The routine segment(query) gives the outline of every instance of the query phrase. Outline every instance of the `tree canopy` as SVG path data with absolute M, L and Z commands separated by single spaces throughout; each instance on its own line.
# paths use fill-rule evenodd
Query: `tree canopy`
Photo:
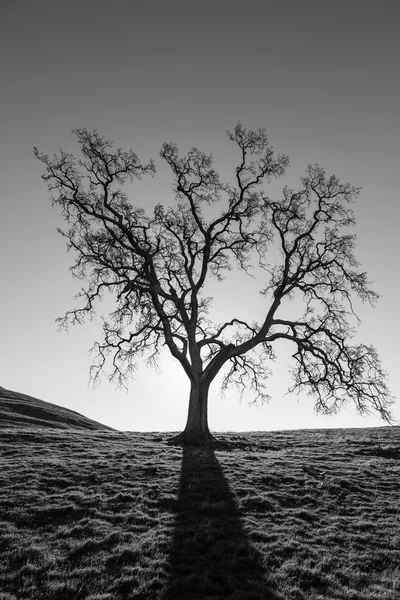
M 233 385 L 263 401 L 269 398 L 266 384 L 276 340 L 284 340 L 293 346 L 293 391 L 305 391 L 313 395 L 317 412 L 332 414 L 351 401 L 361 414 L 376 412 L 385 420 L 391 422 L 390 406 L 393 401 L 376 350 L 370 345 L 352 343 L 358 319 L 353 306 L 354 297 L 374 305 L 377 297 L 355 257 L 355 219 L 351 205 L 361 190 L 326 173 L 319 165 L 309 165 L 298 189 L 283 188 L 280 198 L 270 198 L 265 191 L 266 183 L 284 174 L 290 160 L 283 154 L 275 154 L 265 130 L 247 130 L 239 123 L 228 136 L 238 149 L 238 162 L 231 182 L 223 181 L 213 166 L 213 158 L 195 147 L 181 157 L 175 144 L 164 143 L 159 154 L 171 169 L 176 199 L 170 207 L 158 203 L 149 215 L 142 206 L 134 206 L 122 188 L 125 183 L 157 172 L 154 161 L 142 162 L 132 150 L 114 149 L 113 144 L 95 131 L 75 130 L 82 155 L 81 159 L 63 151 L 51 158 L 35 149 L 36 156 L 47 167 L 43 177 L 51 191 L 53 204 L 60 207 L 69 229 L 61 232 L 76 257 L 71 272 L 86 283 L 81 292 L 82 305 L 67 312 L 60 324 L 80 323 L 92 315 L 105 290 L 115 297 L 115 308 L 103 321 L 103 339 L 94 344 L 98 355 L 91 372 L 95 380 L 111 358 L 111 378 L 125 384 L 137 362 L 146 357 L 155 361 L 165 344 L 191 381 L 188 422 L 184 434 L 186 440 L 208 437 L 207 404 L 209 385 L 226 364 L 223 386 Z M 227 271 L 235 268 L 249 275 L 254 264 L 265 274 L 259 288 L 265 299 L 266 313 L 260 322 L 244 320 L 241 315 L 221 323 L 210 320 L 211 298 L 204 293 L 209 277 L 222 284 Z M 294 320 L 283 313 L 281 304 L 285 298 L 296 298 L 296 306 L 303 306 Z M 270 266 L 271 248 L 279 248 L 279 262 Z M 212 204 L 220 208 L 218 216 L 206 217 Z

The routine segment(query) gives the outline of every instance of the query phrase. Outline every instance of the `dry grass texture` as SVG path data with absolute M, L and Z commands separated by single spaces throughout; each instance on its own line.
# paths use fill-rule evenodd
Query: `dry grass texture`
M 400 597 L 400 562 L 399 484 L 400 428 L 225 434 L 218 436 L 222 441 L 212 449 L 192 449 L 166 445 L 167 434 L 4 428 L 0 430 L 1 469 L 0 482 L 0 600 L 188 600 L 193 599 L 272 600 L 394 600 Z

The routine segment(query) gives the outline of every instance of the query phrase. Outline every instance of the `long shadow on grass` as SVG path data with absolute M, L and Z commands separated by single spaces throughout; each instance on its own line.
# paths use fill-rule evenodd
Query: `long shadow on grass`
M 277 600 L 278 596 L 271 592 L 259 554 L 250 544 L 243 528 L 238 507 L 212 448 L 184 448 L 183 454 L 176 527 L 170 557 L 170 573 L 166 591 L 163 595 L 163 600 L 193 599 L 204 600 L 211 597 L 215 600 L 219 598 L 241 600 Z

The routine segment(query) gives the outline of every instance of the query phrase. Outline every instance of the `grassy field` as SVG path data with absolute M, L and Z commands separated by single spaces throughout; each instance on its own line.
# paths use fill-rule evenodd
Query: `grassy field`
M 221 434 L 215 448 L 193 449 L 167 445 L 168 434 L 38 429 L 32 428 L 0 428 L 0 600 L 185 600 L 196 599 L 267 600 L 320 600 L 395 600 L 400 598 L 400 428 L 391 428 L 227 434 Z

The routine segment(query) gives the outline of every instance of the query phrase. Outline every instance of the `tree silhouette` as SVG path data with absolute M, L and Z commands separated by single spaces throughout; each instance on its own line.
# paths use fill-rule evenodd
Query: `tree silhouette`
M 348 231 L 356 222 L 350 206 L 360 190 L 348 183 L 342 184 L 335 175 L 328 177 L 319 165 L 309 166 L 298 190 L 285 187 L 279 200 L 267 197 L 262 185 L 283 174 L 289 162 L 286 155 L 275 155 L 264 129 L 247 131 L 240 123 L 227 136 L 238 148 L 239 158 L 233 182 L 224 182 L 213 168 L 212 157 L 195 148 L 180 158 L 176 144 L 165 143 L 159 154 L 171 167 L 176 195 L 175 204 L 168 207 L 158 204 L 151 215 L 130 203 L 121 186 L 125 183 L 157 172 L 153 161 L 143 164 L 133 151 L 114 150 L 112 143 L 95 132 L 75 129 L 83 157 L 79 159 L 63 151 L 51 158 L 34 150 L 36 157 L 46 165 L 45 179 L 51 192 L 53 204 L 60 207 L 70 229 L 61 232 L 76 256 L 71 273 L 88 283 L 79 295 L 84 305 L 67 312 L 59 324 L 82 323 L 86 316 L 93 316 L 97 302 L 106 290 L 115 296 L 115 310 L 103 319 L 103 340 L 95 343 L 96 359 L 91 371 L 95 381 L 109 357 L 113 360 L 110 378 L 125 384 L 135 365 L 145 355 L 155 362 L 164 343 L 188 376 L 191 385 L 187 423 L 181 437 L 190 442 L 209 440 L 207 406 L 210 384 L 226 364 L 223 387 L 232 384 L 263 401 L 268 399 L 265 383 L 276 340 L 285 340 L 294 346 L 293 391 L 305 390 L 314 396 L 316 411 L 329 414 L 338 411 L 344 403 L 353 402 L 360 414 L 376 411 L 389 423 L 392 400 L 376 350 L 372 346 L 351 344 L 357 321 L 352 302 L 354 296 L 373 305 L 379 296 L 370 289 L 366 274 L 360 271 L 354 254 L 355 236 Z M 227 270 L 236 268 L 250 275 L 255 263 L 266 276 L 262 293 L 266 300 L 265 314 L 261 323 L 235 318 L 219 324 L 208 318 L 212 299 L 204 294 L 206 282 L 212 277 L 221 283 Z M 294 298 L 301 309 L 295 320 L 281 314 L 284 298 Z M 271 268 L 268 263 L 270 250 L 279 247 L 280 261 Z M 205 213 L 213 212 L 213 203 L 223 207 L 218 217 L 206 218 Z

